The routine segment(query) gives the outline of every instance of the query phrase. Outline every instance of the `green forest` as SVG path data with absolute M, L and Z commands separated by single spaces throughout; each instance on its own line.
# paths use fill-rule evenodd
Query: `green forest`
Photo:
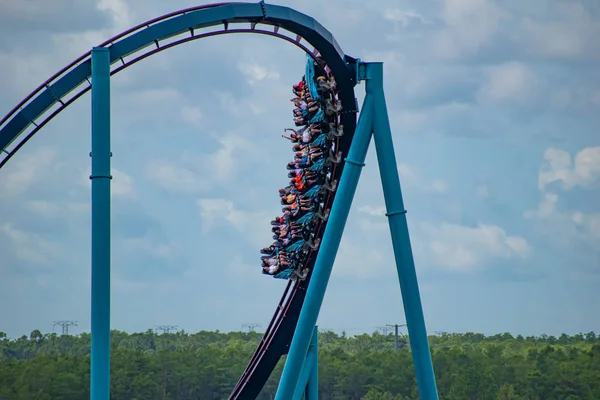
M 571 400 L 600 400 L 600 337 L 591 332 L 586 334 L 530 337 L 514 336 L 507 333 L 490 336 L 474 333 L 437 335 L 429 337 L 440 397 L 449 400 Z M 111 400 L 168 400 L 225 399 L 247 364 L 262 335 L 254 332 L 234 332 L 226 333 L 203 331 L 192 334 L 183 332 L 159 334 L 151 330 L 143 333 L 112 332 L 112 355 Z M 320 400 L 396 400 L 419 399 L 410 350 L 406 337 L 401 337 L 399 349 L 394 351 L 394 336 L 377 333 L 352 336 L 326 331 L 319 335 L 319 388 Z M 0 400 L 81 400 L 89 398 L 90 334 L 72 335 L 43 334 L 36 329 L 31 335 L 12 340 L 0 331 Z M 273 399 L 283 366 L 282 360 L 258 399 Z

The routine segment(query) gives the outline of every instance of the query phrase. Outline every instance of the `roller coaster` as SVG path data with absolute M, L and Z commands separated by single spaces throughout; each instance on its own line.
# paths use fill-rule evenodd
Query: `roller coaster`
M 317 319 L 371 138 L 374 138 L 406 317 L 420 398 L 424 400 L 433 400 L 438 398 L 409 236 L 383 88 L 383 63 L 363 62 L 344 53 L 329 31 L 314 19 L 288 7 L 261 3 L 219 3 L 199 6 L 178 11 L 144 22 L 102 43 L 56 73 L 15 106 L 0 122 L 0 169 L 35 134 L 64 109 L 91 90 L 92 114 L 92 174 L 92 284 L 92 337 L 90 394 L 92 400 L 108 400 L 110 396 L 110 183 L 111 177 L 110 156 L 110 76 L 152 55 L 184 43 L 217 35 L 250 33 L 277 37 L 298 47 L 307 54 L 307 70 L 314 65 L 336 80 L 335 90 L 340 106 L 335 112 L 335 127 L 340 128 L 333 136 L 328 181 L 337 183 L 324 192 L 319 204 L 322 217 L 312 228 L 312 242 L 300 261 L 306 275 L 289 280 L 265 333 L 245 370 L 228 399 L 256 399 L 282 356 L 288 355 L 275 400 L 318 399 Z M 364 80 L 366 87 L 366 95 L 359 114 L 354 87 Z M 307 72 L 305 79 L 315 78 Z

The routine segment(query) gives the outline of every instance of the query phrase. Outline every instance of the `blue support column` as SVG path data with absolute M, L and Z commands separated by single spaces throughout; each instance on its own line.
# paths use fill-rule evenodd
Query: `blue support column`
M 313 335 L 311 342 L 309 346 L 308 355 L 313 354 L 312 361 L 312 367 L 311 372 L 306 389 L 305 396 L 305 400 L 318 400 L 319 391 L 318 372 L 318 326 L 316 326 Z
M 302 400 L 304 395 L 304 400 L 318 400 L 318 327 L 315 327 L 305 360 L 302 367 L 300 377 L 294 395 L 294 400 Z
M 383 88 L 383 63 L 373 63 L 372 68 L 372 85 L 378 89 L 374 96 L 375 102 L 374 138 L 384 194 L 388 218 L 406 318 L 419 392 L 421 400 L 438 400 L 438 395 L 427 335 L 413 256 L 411 246 L 405 210 L 402 195 L 396 159 Z
M 275 400 L 288 400 L 293 399 L 304 361 L 318 316 L 347 219 L 372 135 L 373 127 L 373 94 L 367 81 L 367 93 L 340 181 L 320 248 L 305 299 L 283 371 Z
M 90 400 L 109 400 L 110 396 L 110 273 L 111 251 L 111 213 L 110 182 L 111 178 L 110 163 L 110 54 L 108 48 L 94 48 L 91 53 L 92 110 L 91 167 L 91 227 L 91 269 L 91 367 Z
M 296 387 L 293 398 L 295 400 L 302 400 L 305 393 L 306 388 L 310 379 L 314 362 L 314 353 L 308 352 L 306 356 L 305 361 L 302 367 L 300 376 L 298 381 L 298 385 Z

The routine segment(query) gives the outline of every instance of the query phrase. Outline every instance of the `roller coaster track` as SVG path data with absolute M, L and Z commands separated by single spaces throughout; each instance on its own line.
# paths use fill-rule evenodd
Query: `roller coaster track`
M 344 54 L 330 32 L 312 18 L 287 7 L 257 3 L 218 3 L 189 8 L 161 16 L 134 27 L 98 45 L 110 48 L 111 76 L 152 55 L 175 46 L 198 39 L 225 34 L 252 33 L 276 37 L 292 43 L 313 57 L 320 56 L 326 63 L 326 68 L 336 79 L 339 98 L 342 104 L 341 123 L 344 127 L 344 135 L 336 140 L 336 151 L 346 156 L 353 138 L 358 110 L 354 92 L 356 81 L 356 60 Z M 59 71 L 38 87 L 11 110 L 0 122 L 0 169 L 4 166 L 18 150 L 53 118 L 91 89 L 91 54 L 89 51 Z M 255 399 L 261 391 L 280 358 L 288 352 L 311 277 L 310 273 L 304 281 L 289 281 L 267 329 L 248 365 L 228 399 Z M 309 253 L 304 263 L 311 271 L 318 252 L 318 248 Z M 332 180 L 339 180 L 344 166 L 343 162 L 336 165 L 332 172 Z M 336 192 L 329 192 L 324 202 L 325 209 L 331 208 Z M 322 222 L 316 227 L 315 236 L 321 238 L 327 222 Z

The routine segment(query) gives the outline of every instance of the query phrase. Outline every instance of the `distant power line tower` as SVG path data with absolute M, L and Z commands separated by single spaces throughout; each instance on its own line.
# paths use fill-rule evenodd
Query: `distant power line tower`
M 407 326 L 406 324 L 387 324 L 386 327 L 394 327 L 395 331 L 395 335 L 394 350 L 397 351 L 398 351 L 399 347 L 399 339 L 398 341 L 399 335 L 399 328 Z
M 388 331 L 388 326 L 381 326 L 376 328 L 377 332 L 385 336 L 387 336 L 389 332 Z
M 161 326 L 157 326 L 156 330 L 161 331 L 162 331 L 163 335 L 165 333 L 167 334 L 178 329 L 178 327 L 174 325 L 159 325 Z
M 64 320 L 62 321 L 54 321 L 53 324 L 53 332 L 56 325 L 61 326 L 63 336 L 64 335 L 68 335 L 69 333 L 69 326 L 78 326 L 78 325 L 77 321 L 72 321 Z
M 263 326 L 259 323 L 244 323 L 246 324 L 242 324 L 242 330 L 246 328 L 248 329 L 248 332 L 255 332 L 255 328 Z

